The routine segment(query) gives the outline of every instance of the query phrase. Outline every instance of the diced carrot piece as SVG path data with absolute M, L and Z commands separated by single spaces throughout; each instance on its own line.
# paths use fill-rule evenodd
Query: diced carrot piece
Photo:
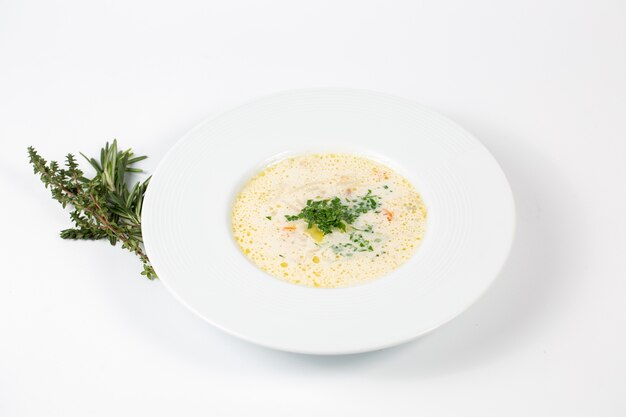
M 287 226 L 283 227 L 283 230 L 290 231 L 294 231 L 296 230 L 296 226 L 292 225 L 291 226 Z

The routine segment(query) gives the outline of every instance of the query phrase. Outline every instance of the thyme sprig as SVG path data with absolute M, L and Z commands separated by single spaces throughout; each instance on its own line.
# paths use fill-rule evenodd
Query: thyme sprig
M 121 241 L 121 246 L 138 256 L 144 265 L 141 274 L 153 281 L 157 276 L 143 248 L 143 241 L 141 227 L 141 214 L 144 197 L 150 178 L 142 182 L 136 182 L 131 189 L 127 183 L 127 173 L 138 173 L 143 171 L 131 165 L 147 158 L 146 156 L 135 156 L 131 149 L 119 151 L 116 139 L 111 144 L 107 143 L 101 150 L 99 161 L 81 154 L 95 170 L 96 174 L 93 178 L 86 178 L 72 154 L 66 155 L 64 168 L 55 161 L 46 162 L 32 146 L 28 148 L 29 161 L 45 186 L 50 189 L 52 197 L 64 207 L 71 206 L 70 217 L 75 227 L 60 231 L 60 237 L 64 239 L 87 240 L 107 239 L 113 246 Z

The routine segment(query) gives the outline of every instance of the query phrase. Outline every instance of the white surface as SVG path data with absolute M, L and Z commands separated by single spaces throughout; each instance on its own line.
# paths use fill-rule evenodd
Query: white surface
M 515 222 L 514 204 L 508 182 L 494 158 L 472 135 L 444 117 L 403 98 L 357 89 L 320 88 L 279 92 L 219 113 L 192 130 L 168 152 L 153 174 L 143 207 L 142 224 L 146 251 L 163 284 L 189 309 L 216 326 L 247 341 L 295 353 L 338 354 L 371 351 L 397 345 L 433 330 L 463 312 L 484 293 L 502 267 L 510 250 Z M 365 284 L 335 290 L 307 288 L 276 279 L 249 262 L 233 239 L 230 218 L 234 197 L 266 161 L 291 155 L 322 151 L 355 153 L 388 163 L 416 185 L 428 208 L 428 231 L 415 256 L 390 275 Z
M 0 305 L 0 416 L 214 415 L 219 416 L 261 415 L 282 416 L 337 415 L 380 416 L 394 409 L 394 415 L 465 416 L 623 416 L 626 412 L 626 301 L 626 138 L 626 6 L 623 1 L 435 2 L 391 1 L 223 2 L 38 2 L 0 1 L 0 172 L 3 224 Z M 60 158 L 69 151 L 92 153 L 113 136 L 152 158 L 143 165 L 150 170 L 179 136 L 213 111 L 252 97 L 282 89 L 326 85 L 369 88 L 409 97 L 451 117 L 481 139 L 500 162 L 511 183 L 517 202 L 518 228 L 511 259 L 492 288 L 467 313 L 422 340 L 382 352 L 346 357 L 312 357 L 274 352 L 225 335 L 193 316 L 160 285 L 138 277 L 140 267 L 130 255 L 102 243 L 62 242 L 56 232 L 68 224 L 67 217 L 36 180 L 26 164 L 25 146 L 35 144 L 45 156 Z

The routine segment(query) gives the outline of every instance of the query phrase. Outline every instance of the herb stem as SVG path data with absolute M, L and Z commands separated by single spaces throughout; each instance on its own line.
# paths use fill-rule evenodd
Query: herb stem
M 145 156 L 134 157 L 131 150 L 118 151 L 115 139 L 110 146 L 108 142 L 100 152 L 100 161 L 83 155 L 96 171 L 96 176 L 90 179 L 84 177 L 72 153 L 66 156 L 65 168 L 60 168 L 58 163 L 54 161 L 48 162 L 38 154 L 34 148 L 28 147 L 29 161 L 45 186 L 50 189 L 53 198 L 65 208 L 68 204 L 74 208 L 70 216 L 76 227 L 72 229 L 66 229 L 61 232 L 61 237 L 65 239 L 108 239 L 113 246 L 120 240 L 122 247 L 137 255 L 144 265 L 141 274 L 152 280 L 157 276 L 142 246 L 143 242 L 141 231 L 141 212 L 144 196 L 149 182 L 149 178 L 142 183 L 138 182 L 130 189 L 126 182 L 126 173 L 142 171 L 130 166 L 146 158 Z

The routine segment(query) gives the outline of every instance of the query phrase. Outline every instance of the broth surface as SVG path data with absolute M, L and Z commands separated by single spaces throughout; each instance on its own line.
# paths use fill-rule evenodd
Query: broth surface
M 269 166 L 252 178 L 244 187 L 236 198 L 232 211 L 232 228 L 235 240 L 244 254 L 259 268 L 274 276 L 296 284 L 314 287 L 332 288 L 343 287 L 368 281 L 387 274 L 400 266 L 413 256 L 424 236 L 427 212 L 421 197 L 410 182 L 387 166 L 363 157 L 346 154 L 310 154 L 286 159 Z M 315 201 L 325 208 L 334 204 L 353 222 L 342 221 L 346 231 L 334 226 L 330 232 L 324 233 L 316 223 L 309 227 L 309 218 L 292 219 L 308 207 L 312 207 L 307 213 L 317 214 Z

